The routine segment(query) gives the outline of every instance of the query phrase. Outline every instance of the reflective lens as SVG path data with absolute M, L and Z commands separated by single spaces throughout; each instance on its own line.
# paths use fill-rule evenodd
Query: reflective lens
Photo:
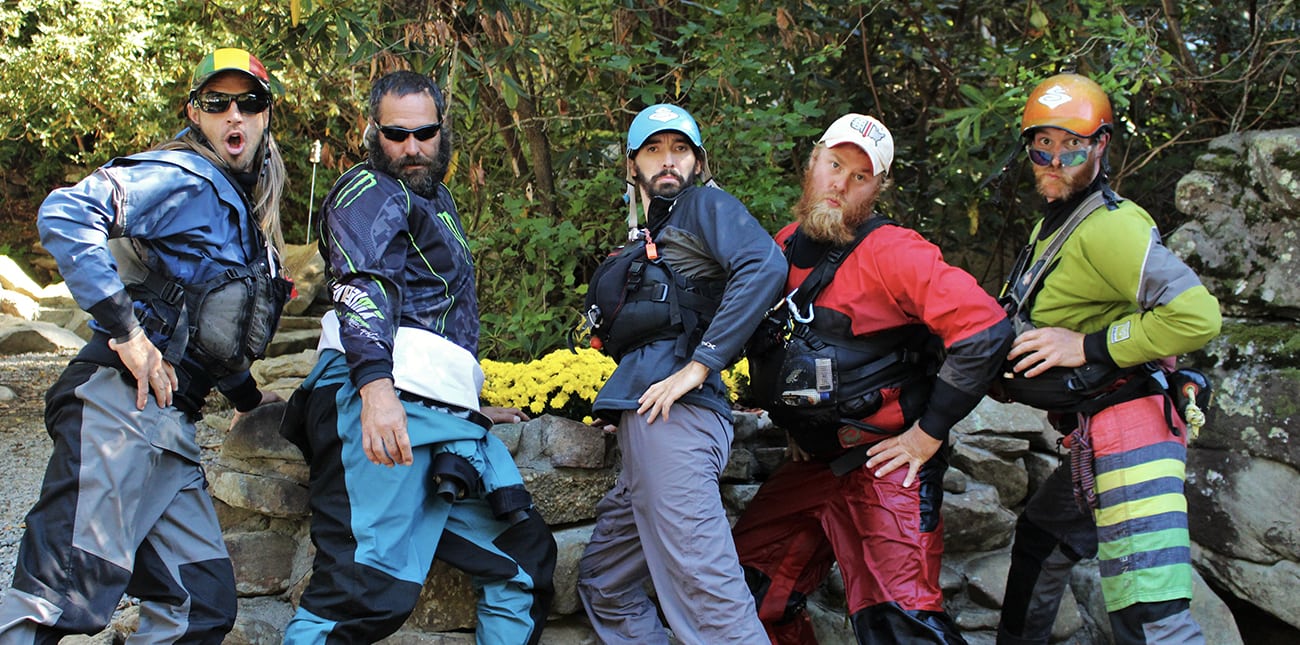
M 441 127 L 441 121 L 411 129 L 395 126 L 379 126 L 380 131 L 384 137 L 391 141 L 399 143 L 406 141 L 409 135 L 414 135 L 418 141 L 426 141 L 437 135 Z
M 268 109 L 271 103 L 271 96 L 258 92 L 250 92 L 239 94 L 229 94 L 221 92 L 210 91 L 198 94 L 193 101 L 194 105 L 203 112 L 214 114 L 220 114 L 227 111 L 231 102 L 234 101 L 242 114 L 258 114 Z
M 1054 158 L 1059 159 L 1062 167 L 1074 167 L 1083 164 L 1086 160 L 1092 148 L 1091 144 L 1083 148 L 1061 152 L 1057 155 L 1031 147 L 1027 148 L 1030 161 L 1039 166 L 1050 166 Z

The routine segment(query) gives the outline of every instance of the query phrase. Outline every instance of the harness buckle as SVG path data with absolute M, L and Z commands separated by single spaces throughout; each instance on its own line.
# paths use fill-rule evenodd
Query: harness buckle
M 159 294 L 162 299 L 170 305 L 176 305 L 185 297 L 185 291 L 183 286 L 176 282 L 166 282 L 162 287 Z
M 155 314 L 144 316 L 139 320 L 141 327 L 151 334 L 156 334 L 165 337 L 170 337 L 173 330 L 172 325 L 168 324 Z
M 655 283 L 654 286 L 658 288 L 658 292 L 650 299 L 654 302 L 667 302 L 670 288 L 667 283 Z
M 628 292 L 636 291 L 640 289 L 645 270 L 645 265 L 643 261 L 634 261 L 629 267 L 627 275 L 626 288 Z

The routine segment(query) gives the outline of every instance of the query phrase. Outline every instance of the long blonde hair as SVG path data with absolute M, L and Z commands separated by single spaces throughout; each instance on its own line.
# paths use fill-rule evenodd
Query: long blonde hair
M 273 244 L 279 255 L 283 255 L 285 243 L 282 230 L 280 208 L 287 178 L 287 172 L 277 144 L 270 132 L 264 134 L 265 147 L 262 166 L 251 197 L 253 218 L 266 238 Z M 200 155 L 219 168 L 229 168 L 228 164 L 210 147 L 196 124 L 191 124 L 181 135 L 155 147 L 159 150 L 190 150 Z

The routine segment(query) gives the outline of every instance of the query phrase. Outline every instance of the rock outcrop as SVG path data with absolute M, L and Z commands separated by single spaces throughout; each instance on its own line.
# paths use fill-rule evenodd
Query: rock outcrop
M 1300 424 L 1300 287 L 1300 128 L 1279 131 L 1247 133 L 1216 138 L 1177 187 L 1177 207 L 1192 219 L 1168 240 L 1171 248 L 1196 268 L 1208 288 L 1219 298 L 1225 317 L 1224 333 L 1193 359 L 1215 378 L 1217 392 L 1206 429 L 1189 452 L 1188 493 L 1196 563 L 1210 582 L 1300 629 L 1300 546 Z

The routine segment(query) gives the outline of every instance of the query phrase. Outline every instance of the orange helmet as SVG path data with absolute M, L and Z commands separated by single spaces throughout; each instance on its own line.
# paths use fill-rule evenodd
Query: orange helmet
M 1113 115 L 1110 101 L 1101 87 L 1089 78 L 1075 74 L 1059 74 L 1042 81 L 1029 95 L 1021 121 L 1021 136 L 1036 128 L 1051 127 L 1062 129 L 1082 137 L 1091 137 L 1104 130 L 1109 131 L 1113 125 Z

